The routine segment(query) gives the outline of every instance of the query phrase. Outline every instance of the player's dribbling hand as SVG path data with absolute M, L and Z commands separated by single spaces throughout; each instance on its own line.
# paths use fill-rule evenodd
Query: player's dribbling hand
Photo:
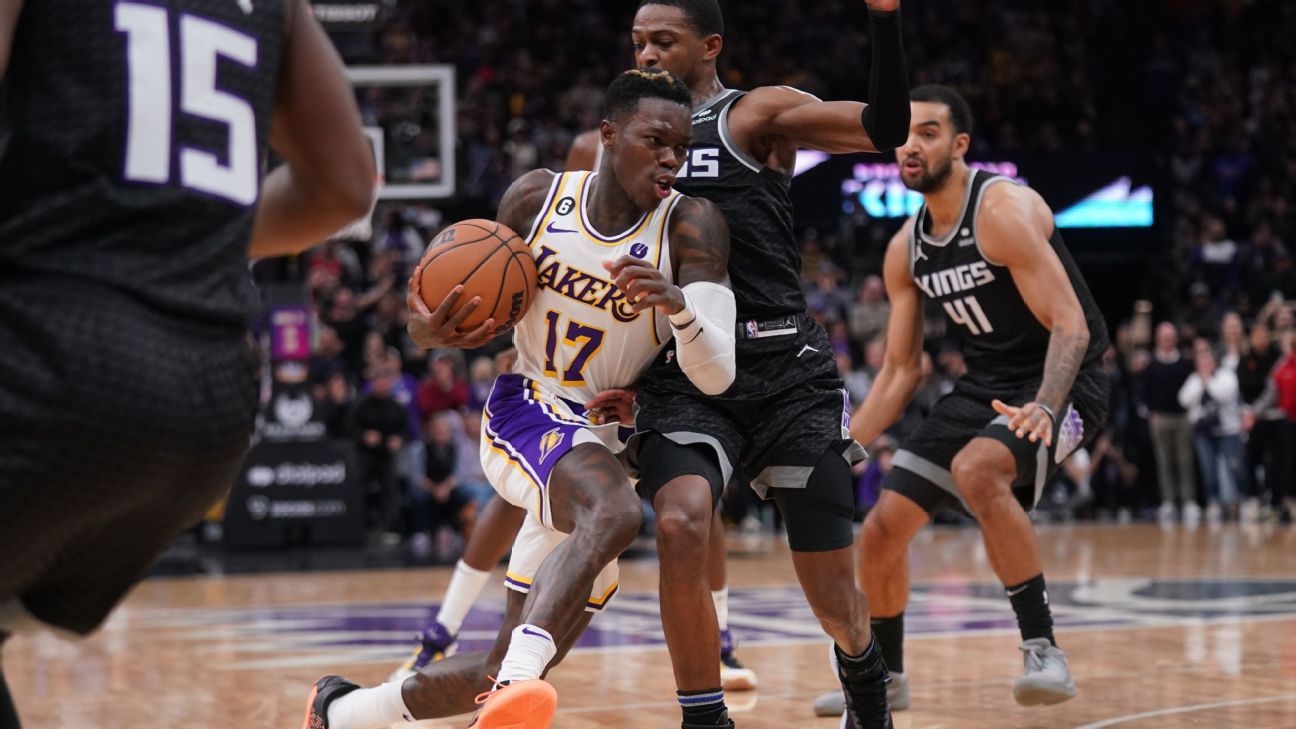
M 1026 438 L 1033 443 L 1042 440 L 1046 446 L 1051 447 L 1052 443 L 1053 420 L 1047 412 L 1037 404 L 1032 402 L 1020 407 L 1011 406 L 995 398 L 992 402 L 993 409 L 1000 414 L 1010 418 L 1007 427 L 1019 438 Z
M 422 266 L 418 266 L 412 275 L 407 289 L 407 305 L 409 312 L 407 331 L 416 345 L 424 349 L 444 348 L 475 349 L 485 345 L 494 337 L 495 320 L 489 318 L 473 331 L 461 332 L 458 328 L 481 303 L 480 297 L 474 297 L 456 311 L 455 307 L 464 287 L 456 285 L 435 310 L 430 310 L 420 294 Z
M 618 422 L 624 425 L 633 425 L 635 421 L 634 405 L 636 393 L 633 388 L 604 390 L 585 404 L 587 415 L 595 425 Z
M 610 262 L 605 261 L 602 266 L 612 274 L 616 286 L 623 292 L 635 311 L 642 311 L 650 307 L 655 307 L 666 315 L 672 315 L 684 310 L 684 294 L 678 287 L 666 280 L 661 271 L 655 267 L 648 265 L 641 259 L 626 255 Z

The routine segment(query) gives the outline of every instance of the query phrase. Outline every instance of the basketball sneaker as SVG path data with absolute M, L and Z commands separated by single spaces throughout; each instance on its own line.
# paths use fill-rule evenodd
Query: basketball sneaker
M 880 680 L 876 677 L 861 678 L 849 676 L 841 666 L 836 654 L 838 648 L 834 645 L 832 649 L 832 662 L 841 683 L 845 709 L 841 715 L 840 729 L 894 729 L 888 702 L 888 688 L 892 681 L 884 666 L 881 667 L 882 675 Z
M 1022 642 L 1019 648 L 1024 655 L 1024 674 L 1014 682 L 1013 695 L 1018 704 L 1025 706 L 1057 704 L 1075 697 L 1077 689 L 1069 671 L 1065 653 L 1051 644 L 1047 638 L 1036 638 Z
M 360 688 L 357 684 L 335 675 L 329 675 L 318 680 L 314 685 L 308 699 L 305 717 L 302 729 L 328 729 L 328 719 L 327 710 L 330 703 L 336 699 Z
M 891 681 L 887 687 L 887 697 L 890 711 L 901 711 L 909 709 L 911 705 L 910 687 L 906 673 L 892 672 Z M 841 716 L 846 710 L 845 696 L 840 690 L 819 696 L 814 703 L 814 710 L 816 717 Z
M 439 622 L 434 622 L 416 636 L 416 645 L 410 656 L 389 676 L 388 681 L 402 681 L 433 662 L 453 656 L 457 649 L 457 636 L 453 635 Z
M 724 691 L 749 691 L 757 688 L 757 677 L 753 670 L 744 666 L 737 658 L 735 654 L 736 642 L 729 629 L 721 630 L 720 638 L 721 642 L 721 681 Z
M 542 679 L 535 679 L 501 684 L 497 682 L 491 691 L 479 695 L 475 700 L 481 707 L 468 725 L 469 729 L 549 729 L 556 713 L 557 701 L 556 692 L 552 685 Z
M 681 729 L 735 729 L 735 725 L 734 721 L 726 717 L 725 721 L 726 723 L 715 725 L 707 725 L 683 723 L 681 725 Z

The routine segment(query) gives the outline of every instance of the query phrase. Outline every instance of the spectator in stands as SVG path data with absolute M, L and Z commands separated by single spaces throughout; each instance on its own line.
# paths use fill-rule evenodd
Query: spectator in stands
M 474 359 L 470 367 L 470 377 L 468 385 L 469 393 L 467 406 L 472 410 L 481 411 L 492 389 L 497 375 L 494 361 L 488 357 L 482 356 Z
M 1178 394 L 1179 403 L 1187 410 L 1188 418 L 1194 429 L 1194 444 L 1207 501 L 1206 518 L 1208 523 L 1217 524 L 1224 517 L 1232 516 L 1239 484 L 1243 476 L 1244 448 L 1242 440 L 1242 417 L 1237 375 L 1233 370 L 1219 366 L 1215 352 L 1207 340 L 1200 338 L 1194 342 L 1194 372 L 1185 381 Z
M 308 380 L 312 386 L 312 393 L 317 401 L 325 400 L 328 381 L 333 375 L 339 373 L 345 376 L 347 370 L 346 363 L 343 357 L 344 345 L 334 329 L 323 324 L 319 329 L 318 339 L 308 363 Z
M 369 384 L 369 392 L 356 403 L 353 411 L 351 430 L 356 436 L 358 469 L 365 490 L 369 527 L 386 535 L 393 532 L 401 501 L 396 469 L 397 455 L 404 444 L 409 429 L 407 410 L 392 398 L 392 389 L 396 380 L 389 373 L 380 371 Z
M 354 294 L 350 288 L 342 287 L 336 290 L 330 300 L 324 303 L 322 320 L 334 330 L 343 343 L 343 357 L 346 363 L 349 376 L 358 379 L 364 370 L 365 341 L 369 332 L 368 323 L 362 315 Z
M 849 353 L 837 352 L 835 358 L 839 374 L 845 384 L 852 408 L 863 402 L 872 385 L 872 378 L 864 371 L 855 367 Z
M 479 507 L 484 506 L 486 502 L 495 497 L 495 492 L 485 475 L 481 465 L 480 450 L 482 415 L 480 411 L 466 410 L 461 420 L 462 426 L 456 435 L 459 457 L 456 477 L 466 496 Z
M 415 531 L 411 545 L 416 553 L 427 554 L 434 544 L 445 545 L 449 540 L 439 534 L 446 530 L 460 533 L 466 538 L 469 534 L 473 517 L 470 500 L 458 485 L 456 472 L 460 460 L 454 432 L 458 414 L 444 412 L 429 419 L 427 432 L 425 472 L 419 477 L 417 490 L 411 493 L 411 520 Z
M 1212 297 L 1211 289 L 1206 283 L 1196 282 L 1190 288 L 1190 303 L 1185 315 L 1184 326 L 1190 338 L 1202 337 L 1212 341 L 1219 335 L 1220 321 L 1219 313 Z
M 1193 371 L 1193 364 L 1183 357 L 1179 345 L 1179 332 L 1173 323 L 1163 322 L 1156 328 L 1154 352 L 1140 379 L 1142 401 L 1146 405 L 1157 466 L 1162 505 L 1157 517 L 1164 523 L 1176 519 L 1176 491 L 1183 510 L 1182 515 L 1185 522 L 1192 524 L 1200 521 L 1201 511 L 1196 499 L 1196 479 L 1193 445 L 1193 430 L 1178 394 Z
M 1292 483 L 1296 475 L 1296 334 L 1289 336 L 1286 352 L 1273 370 L 1265 392 L 1253 407 L 1256 412 L 1263 412 L 1270 407 L 1278 407 L 1286 417 L 1277 423 L 1273 479 L 1265 479 L 1269 483 L 1271 504 L 1284 523 L 1290 523 L 1296 512 L 1296 504 L 1292 501 L 1296 493 L 1296 486 Z
M 425 452 L 422 439 L 425 417 L 418 400 L 419 383 L 411 376 L 402 372 L 402 360 L 399 350 L 389 346 L 381 355 L 375 369 L 381 376 L 391 379 L 390 398 L 404 409 L 408 426 L 403 436 L 404 442 L 398 455 L 398 472 L 403 478 L 408 491 L 417 490 L 425 468 Z
M 867 342 L 884 333 L 890 310 L 890 305 L 885 296 L 885 288 L 881 277 L 875 274 L 869 274 L 861 285 L 857 301 L 852 305 L 849 317 L 850 333 L 856 342 Z
M 469 401 L 469 384 L 458 375 L 456 356 L 444 351 L 433 356 L 428 374 L 419 387 L 418 398 L 421 409 L 426 418 L 447 410 L 458 410 L 466 406 Z
M 353 435 L 351 417 L 354 404 L 351 385 L 343 371 L 339 370 L 331 373 L 326 380 L 322 389 L 315 399 L 316 407 L 319 412 L 320 421 L 324 423 L 328 437 L 336 439 L 351 439 Z
M 1207 287 L 1207 291 L 1227 291 L 1235 282 L 1237 273 L 1238 249 L 1236 242 L 1229 238 L 1223 221 L 1216 216 L 1208 216 L 1203 220 L 1200 238 L 1191 255 L 1190 273 Z
M 1229 311 L 1221 320 L 1220 329 L 1219 356 L 1219 366 L 1237 372 L 1239 363 L 1246 350 L 1246 335 L 1242 319 L 1236 312 Z
M 1241 516 L 1244 521 L 1255 521 L 1260 515 L 1260 497 L 1267 489 L 1271 489 L 1276 474 L 1281 470 L 1275 459 L 1282 456 L 1278 452 L 1280 435 L 1284 432 L 1285 413 L 1275 405 L 1260 405 L 1260 401 L 1280 356 L 1278 349 L 1272 342 L 1268 327 L 1258 322 L 1251 328 L 1248 351 L 1241 359 L 1237 368 L 1240 396 L 1244 406 L 1244 429 L 1248 431 L 1246 443 L 1245 471 L 1243 485 L 1245 500 L 1242 505 Z M 1263 483 L 1260 478 L 1262 470 L 1265 477 Z
M 849 304 L 849 294 L 840 287 L 840 270 L 830 262 L 824 261 L 820 266 L 815 279 L 815 284 L 806 293 L 807 309 L 816 319 L 827 325 L 845 319 L 846 308 Z

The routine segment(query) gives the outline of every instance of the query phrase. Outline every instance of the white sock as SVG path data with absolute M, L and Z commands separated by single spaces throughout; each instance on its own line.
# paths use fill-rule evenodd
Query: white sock
M 394 681 L 372 688 L 364 688 L 355 690 L 332 701 L 327 709 L 329 729 L 385 729 L 392 724 L 415 721 L 403 700 L 401 689 L 403 681 Z
M 468 565 L 461 559 L 457 564 L 443 601 L 436 618 L 452 635 L 457 635 L 466 616 L 484 588 L 492 572 L 478 570 Z
M 523 624 L 515 628 L 512 632 L 508 650 L 502 662 L 497 680 L 502 683 L 509 681 L 532 680 L 540 678 L 546 668 L 556 655 L 557 647 L 552 637 L 547 631 L 530 624 Z
M 719 590 L 713 591 L 711 593 L 720 630 L 723 631 L 728 628 L 728 589 L 727 585 Z

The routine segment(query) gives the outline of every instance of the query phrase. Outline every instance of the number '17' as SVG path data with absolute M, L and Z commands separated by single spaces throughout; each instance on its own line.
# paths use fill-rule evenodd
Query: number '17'
M 601 345 L 605 334 L 604 330 L 574 321 L 568 321 L 563 342 L 567 345 L 579 348 L 562 374 L 561 378 L 564 385 L 585 385 L 584 370 L 593 354 L 597 352 Z M 551 310 L 546 313 L 547 326 L 545 372 L 550 377 L 558 377 L 557 365 L 555 361 L 559 341 L 560 321 L 559 312 Z

